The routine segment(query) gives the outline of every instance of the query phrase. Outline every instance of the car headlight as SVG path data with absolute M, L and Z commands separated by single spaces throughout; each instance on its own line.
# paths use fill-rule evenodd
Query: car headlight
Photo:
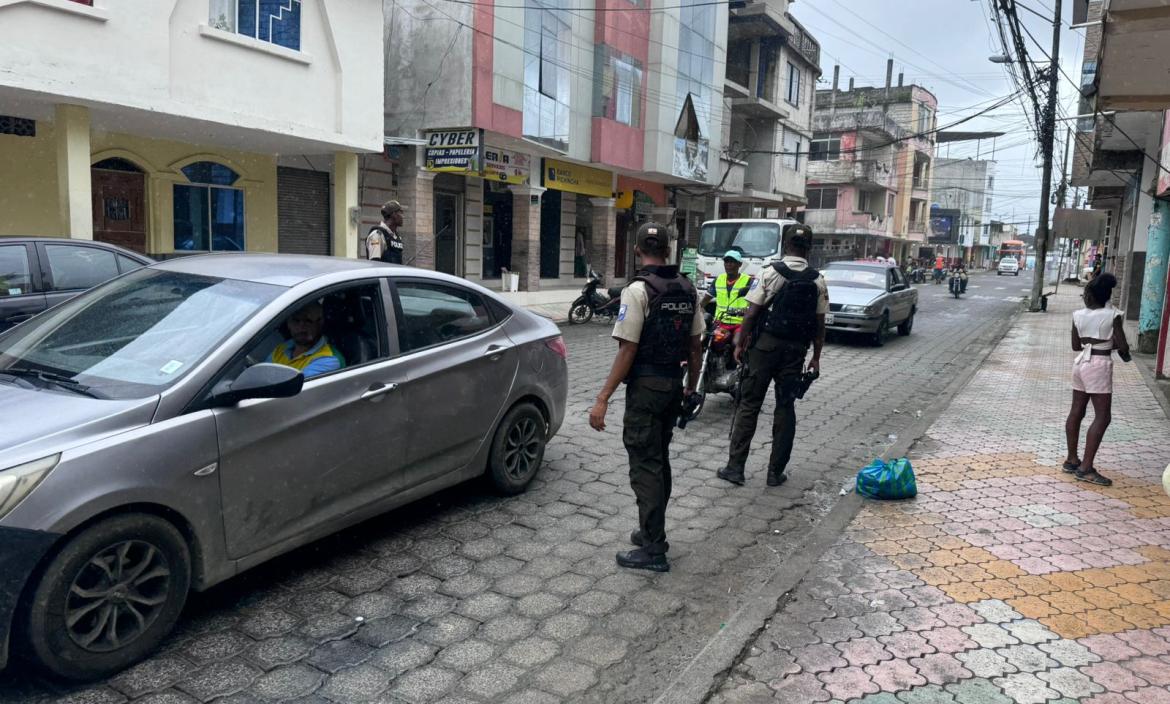
M 875 316 L 881 314 L 882 306 L 879 302 L 866 307 L 865 309 L 865 313 L 870 316 Z
M 846 313 L 866 313 L 866 307 L 858 305 L 844 305 L 841 310 Z
M 0 518 L 4 517 L 22 501 L 43 479 L 59 462 L 61 455 L 59 453 L 54 455 L 5 469 L 0 470 Z

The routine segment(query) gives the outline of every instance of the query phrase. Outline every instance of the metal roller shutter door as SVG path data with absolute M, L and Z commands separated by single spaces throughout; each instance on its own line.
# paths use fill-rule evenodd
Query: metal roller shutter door
M 282 253 L 326 255 L 330 254 L 330 206 L 329 202 L 330 180 L 329 173 L 284 167 L 278 167 L 278 251 Z

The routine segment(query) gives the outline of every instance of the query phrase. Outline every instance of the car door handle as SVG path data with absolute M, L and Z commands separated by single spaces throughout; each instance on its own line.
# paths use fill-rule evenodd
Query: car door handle
M 495 344 L 491 344 L 487 349 L 483 355 L 483 357 L 487 358 L 492 361 L 497 361 L 502 357 L 503 353 L 507 350 L 506 346 Z
M 400 384 L 394 383 L 385 384 L 377 383 L 371 385 L 368 389 L 361 394 L 360 399 L 364 400 L 379 399 L 385 395 L 396 390 Z

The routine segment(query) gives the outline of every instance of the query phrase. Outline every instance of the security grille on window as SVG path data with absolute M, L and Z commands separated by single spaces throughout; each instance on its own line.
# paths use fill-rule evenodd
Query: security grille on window
M 210 0 L 209 25 L 218 29 L 239 34 L 294 50 L 300 50 L 301 0 Z
M 808 204 L 806 208 L 810 210 L 825 209 L 835 209 L 837 205 L 837 199 L 838 191 L 834 188 L 811 188 L 807 190 Z
M 36 137 L 36 124 L 34 120 L 14 117 L 10 116 L 0 115 L 0 134 L 4 134 L 22 137 Z
M 800 106 L 801 82 L 801 75 L 799 69 L 793 64 L 790 61 L 787 65 L 787 77 L 786 102 L 796 107 Z
M 823 161 L 836 160 L 840 159 L 841 143 L 840 138 L 817 136 L 810 143 L 809 161 Z
M 174 227 L 174 250 L 179 251 L 243 251 L 245 247 L 244 190 L 232 186 L 239 180 L 239 175 L 228 167 L 212 162 L 197 162 L 181 169 L 191 184 L 175 184 L 173 209 Z

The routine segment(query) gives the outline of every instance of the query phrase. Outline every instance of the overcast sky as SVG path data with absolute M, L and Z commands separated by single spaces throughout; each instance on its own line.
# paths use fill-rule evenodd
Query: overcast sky
M 818 88 L 830 88 L 834 64 L 841 64 L 841 88 L 853 77 L 858 85 L 884 86 L 886 59 L 894 58 L 894 83 L 899 72 L 905 72 L 905 82 L 923 86 L 938 96 L 940 128 L 988 107 L 1015 90 L 1005 67 L 988 61 L 989 56 L 1002 53 L 989 0 L 797 0 L 789 10 L 820 42 L 822 75 Z M 1038 215 L 1041 171 L 1036 139 L 1027 123 L 1021 99 L 962 125 L 957 130 L 1001 131 L 1007 134 L 995 140 L 996 175 L 992 218 L 1025 224 L 1030 214 L 1034 228 Z M 1067 75 L 1079 80 L 1085 29 L 1068 29 L 1071 18 L 1070 2 L 1064 2 L 1064 28 L 1061 39 L 1061 63 Z M 1051 50 L 1052 24 L 1023 10 L 1020 16 L 1047 53 Z M 992 142 L 986 141 L 977 146 L 974 142 L 950 144 L 949 156 L 991 158 Z M 1076 115 L 1076 87 L 1061 74 L 1062 115 Z M 1057 162 L 1052 185 L 1059 181 L 1059 160 L 1068 121 L 1057 124 Z M 1017 0 L 1050 17 L 1054 0 Z M 1046 56 L 1027 38 L 1031 59 L 1047 62 Z M 939 145 L 937 157 L 948 157 L 948 146 Z

